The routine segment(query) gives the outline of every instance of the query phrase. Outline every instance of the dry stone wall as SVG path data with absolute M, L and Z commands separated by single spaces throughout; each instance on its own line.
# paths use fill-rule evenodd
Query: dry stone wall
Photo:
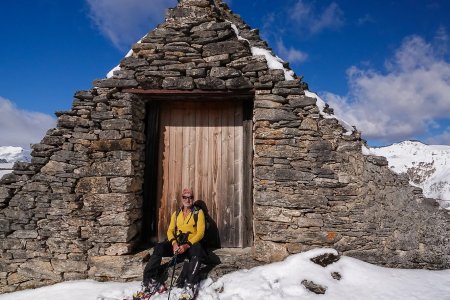
M 269 49 L 266 43 L 259 38 L 257 30 L 253 30 L 218 0 L 183 0 L 176 8 L 168 11 L 166 21 L 133 46 L 133 54 L 122 61 L 111 77 L 94 81 L 94 88 L 76 93 L 71 110 L 57 113 L 58 119 L 57 127 L 48 131 L 41 143 L 33 146 L 31 163 L 17 163 L 12 174 L 5 175 L 0 182 L 0 293 L 68 280 L 86 278 L 116 280 L 138 279 L 141 272 L 141 260 L 132 256 L 141 230 L 145 157 L 145 127 L 146 105 L 152 105 L 151 97 L 141 97 L 125 91 L 134 88 L 143 89 L 229 91 L 248 90 L 254 94 L 253 129 L 254 156 L 253 161 L 254 257 L 262 261 L 277 261 L 290 254 L 316 247 L 334 247 L 343 253 L 375 263 L 399 267 L 449 268 L 449 213 L 438 208 L 433 200 L 424 199 L 420 191 L 408 185 L 407 180 L 390 172 L 383 158 L 361 155 L 362 141 L 357 131 L 348 136 L 336 119 L 323 118 L 316 104 L 316 99 L 305 96 L 307 85 L 298 78 L 286 82 L 285 71 L 269 69 L 265 56 L 253 56 L 251 47 Z M 239 39 L 231 24 L 239 30 Z

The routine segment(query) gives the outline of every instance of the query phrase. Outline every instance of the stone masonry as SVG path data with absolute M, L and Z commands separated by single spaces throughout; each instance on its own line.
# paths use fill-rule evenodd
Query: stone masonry
M 57 113 L 57 127 L 48 131 L 41 142 L 33 146 L 32 163 L 16 163 L 13 173 L 4 176 L 0 182 L 0 293 L 45 285 L 67 280 L 90 278 L 100 280 L 130 280 L 140 277 L 141 266 L 133 257 L 141 230 L 145 157 L 145 126 L 146 106 L 152 98 L 130 93 L 130 89 L 209 91 L 246 91 L 254 95 L 253 124 L 253 230 L 254 238 L 253 257 L 264 262 L 278 261 L 291 254 L 317 247 L 333 247 L 343 254 L 381 265 L 397 267 L 439 269 L 450 268 L 450 215 L 433 200 L 424 198 L 420 190 L 408 185 L 407 178 L 393 174 L 388 168 L 386 158 L 362 155 L 363 141 L 356 130 L 349 136 L 336 119 L 323 117 L 314 99 L 305 95 L 307 85 L 298 77 L 288 78 L 284 69 L 270 69 L 265 55 L 253 55 L 252 47 L 270 50 L 267 44 L 259 38 L 258 31 L 251 29 L 220 0 L 181 0 L 177 7 L 167 12 L 166 21 L 133 46 L 131 55 L 123 59 L 111 77 L 95 81 L 91 90 L 76 92 L 71 110 Z

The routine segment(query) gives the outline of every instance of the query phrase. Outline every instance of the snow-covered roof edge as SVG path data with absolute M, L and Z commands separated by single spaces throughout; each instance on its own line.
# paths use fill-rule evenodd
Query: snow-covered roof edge
M 238 39 L 241 40 L 247 41 L 251 48 L 252 56 L 259 56 L 261 55 L 265 57 L 268 65 L 269 69 L 279 69 L 284 71 L 285 80 L 294 80 L 295 73 L 293 71 L 286 68 L 284 66 L 285 61 L 276 55 L 274 56 L 271 51 L 261 48 L 252 46 L 249 40 L 242 37 L 240 34 L 239 30 L 235 24 L 228 20 L 225 20 L 230 23 L 232 28 L 234 31 Z
M 348 136 L 352 134 L 355 130 L 355 128 L 347 122 L 341 118 L 335 115 L 329 114 L 324 111 L 326 105 L 325 101 L 320 98 L 317 94 L 312 92 L 308 90 L 305 90 L 305 96 L 317 99 L 316 104 L 319 109 L 320 115 L 327 119 L 336 119 L 346 131 L 346 132 L 343 134 Z

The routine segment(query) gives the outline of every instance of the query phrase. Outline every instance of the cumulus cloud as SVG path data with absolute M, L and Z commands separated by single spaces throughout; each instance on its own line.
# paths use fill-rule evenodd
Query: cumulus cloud
M 307 60 L 308 56 L 308 54 L 292 47 L 287 48 L 282 40 L 278 40 L 277 43 L 277 52 L 282 59 L 287 61 L 291 63 L 301 63 Z
M 38 112 L 32 112 L 19 109 L 13 102 L 4 98 L 0 97 L 0 146 L 20 146 L 28 149 L 30 145 L 38 142 L 43 138 L 47 130 L 55 127 L 56 123 L 56 119 L 49 115 Z
M 445 120 L 450 121 L 450 61 L 443 48 L 446 34 L 440 31 L 434 40 L 429 42 L 418 36 L 406 37 L 391 59 L 386 62 L 384 72 L 368 69 L 362 69 L 354 66 L 348 69 L 349 94 L 345 96 L 336 95 L 331 93 L 324 93 L 322 97 L 335 109 L 336 113 L 361 130 L 365 138 L 378 140 L 384 142 L 391 142 L 424 136 L 437 129 L 443 130 L 446 128 L 440 128 L 440 121 Z M 445 139 L 444 133 L 441 139 Z
M 170 7 L 175 7 L 177 0 L 129 0 L 125 1 L 121 0 L 86 0 L 90 10 L 90 16 L 93 22 L 103 35 L 107 38 L 118 48 L 122 50 L 126 50 L 134 43 L 138 40 L 150 29 L 163 20 L 165 10 Z
M 336 29 L 342 27 L 344 24 L 344 14 L 339 5 L 333 2 L 322 10 L 318 10 L 318 9 L 314 2 L 307 2 L 303 0 L 298 0 L 291 11 L 290 15 L 290 19 L 297 22 L 296 26 L 300 26 L 301 28 L 309 30 L 310 34 L 315 34 L 327 29 Z

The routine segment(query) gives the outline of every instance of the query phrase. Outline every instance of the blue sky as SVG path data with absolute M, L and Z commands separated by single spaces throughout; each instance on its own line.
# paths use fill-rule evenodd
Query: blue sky
M 388 0 L 365 0 L 321 1 L 293 0 L 274 1 L 264 0 L 245 1 L 231 0 L 229 6 L 254 28 L 259 28 L 263 37 L 267 40 L 277 55 L 290 62 L 297 75 L 303 75 L 311 90 L 317 93 L 334 108 L 337 115 L 357 126 L 371 145 L 383 145 L 408 139 L 417 139 L 427 143 L 450 144 L 450 46 L 449 41 L 450 19 L 450 1 Z M 69 110 L 75 90 L 89 89 L 94 79 L 101 78 L 122 59 L 132 44 L 163 20 L 163 10 L 176 4 L 175 0 L 17 0 L 0 2 L 0 73 L 0 145 L 26 145 L 39 141 L 47 129 L 55 125 L 54 111 Z

